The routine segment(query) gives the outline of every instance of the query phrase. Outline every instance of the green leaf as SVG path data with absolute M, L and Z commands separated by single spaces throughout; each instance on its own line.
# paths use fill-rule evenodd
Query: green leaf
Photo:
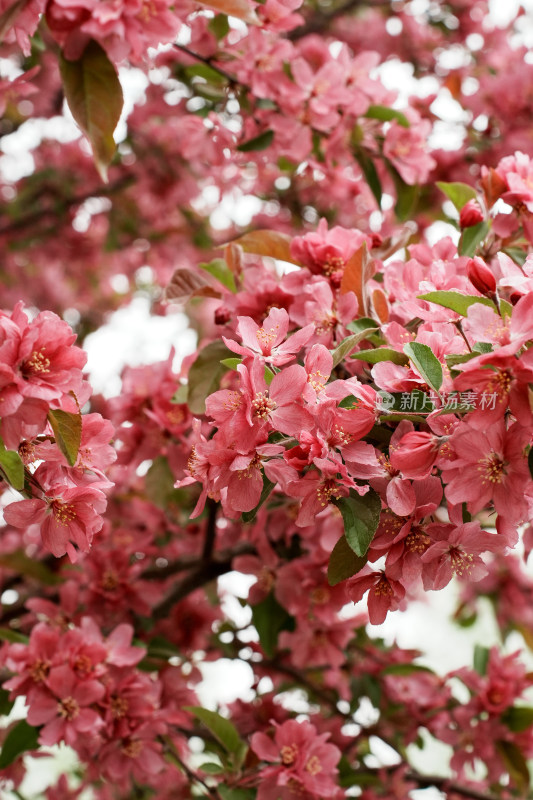
M 220 13 L 215 15 L 212 19 L 209 20 L 208 29 L 213 33 L 217 40 L 224 38 L 229 32 L 230 28 L 227 14 Z
M 250 511 L 243 512 L 241 517 L 243 522 L 247 523 L 251 522 L 255 519 L 257 512 L 270 495 L 276 484 L 271 481 L 263 474 L 263 489 L 261 493 L 260 498 L 256 507 Z
M 361 147 L 356 147 L 354 150 L 354 155 L 364 175 L 365 179 L 375 198 L 379 208 L 381 208 L 382 192 L 381 182 L 373 160 Z
M 486 237 L 490 229 L 489 223 L 484 221 L 476 225 L 463 229 L 458 246 L 458 251 L 459 255 L 471 257 L 475 255 L 478 246 Z
M 406 183 L 401 176 L 398 171 L 390 161 L 386 160 L 386 166 L 393 179 L 395 187 L 397 199 L 395 205 L 395 214 L 400 221 L 405 221 L 412 217 L 414 211 L 420 194 L 420 188 L 417 184 L 411 185 Z
M 0 627 L 0 641 L 6 641 L 12 643 L 22 643 L 27 644 L 29 640 L 28 636 L 25 635 L 11 629 L 10 628 Z
M 500 755 L 505 765 L 511 779 L 516 785 L 521 792 L 525 794 L 530 785 L 530 772 L 526 761 L 522 752 L 514 742 L 499 739 L 496 743 L 496 748 Z
M 473 662 L 474 669 L 479 675 L 483 676 L 486 674 L 490 653 L 490 649 L 482 645 L 476 644 L 474 649 Z
M 274 372 L 266 365 L 265 364 L 264 371 L 264 378 L 267 385 L 268 387 L 271 384 L 275 376 L 275 372 Z
M 234 276 L 225 260 L 220 258 L 217 258 L 208 263 L 200 263 L 199 267 L 205 270 L 219 281 L 223 285 L 232 292 L 236 293 L 236 288 Z
M 513 706 L 513 707 L 506 709 L 501 718 L 504 723 L 514 732 L 522 732 L 527 730 L 533 726 L 533 707 L 519 706 Z
M 256 796 L 256 791 L 249 789 L 245 789 L 233 787 L 229 787 L 224 785 L 217 785 L 217 791 L 224 800 L 254 800 Z
M 181 655 L 178 647 L 163 636 L 154 636 L 148 643 L 144 642 L 139 642 L 139 645 L 143 647 L 147 647 L 147 652 L 146 654 L 148 658 L 162 659 L 166 660 L 172 657 Z
M 528 465 L 531 476 L 533 480 L 533 447 L 531 447 L 528 454 Z
M 10 485 L 15 489 L 19 491 L 24 488 L 24 465 L 17 451 L 8 451 L 0 437 L 0 467 Z
M 0 687 L 0 716 L 7 716 L 10 712 L 13 706 L 15 701 L 9 699 L 10 692 Z
M 295 624 L 294 619 L 277 601 L 272 591 L 264 600 L 252 607 L 252 621 L 258 633 L 261 645 L 266 655 L 271 659 L 275 652 L 279 635 L 282 630 L 294 630 Z
M 184 709 L 191 713 L 207 727 L 228 753 L 235 754 L 239 752 L 242 748 L 243 743 L 239 735 L 237 730 L 231 721 L 222 716 L 218 713 L 198 706 L 185 706 Z
M 433 353 L 429 346 L 418 342 L 410 342 L 404 346 L 404 351 L 418 371 L 421 376 L 429 386 L 438 392 L 441 387 L 443 380 L 442 364 Z
M 266 149 L 272 144 L 274 137 L 274 132 L 271 130 L 267 130 L 259 135 L 237 146 L 236 150 L 241 152 L 260 151 Z
M 402 127 L 409 128 L 410 124 L 405 114 L 398 110 L 380 105 L 371 105 L 363 116 L 367 118 L 377 119 L 383 121 L 389 121 L 396 120 Z
M 95 165 L 103 181 L 107 183 L 107 168 L 113 159 L 116 148 L 113 134 L 120 118 L 123 106 L 123 95 L 116 69 L 101 46 L 96 41 L 90 40 L 79 60 L 69 61 L 60 55 L 60 68 L 65 97 L 74 119 L 91 143 Z
M 382 674 L 387 675 L 394 675 L 407 676 L 418 673 L 435 674 L 430 668 L 424 666 L 411 663 L 398 663 L 386 666 L 382 671 Z
M 209 83 L 219 86 L 227 82 L 227 79 L 214 69 L 206 64 L 201 63 L 188 66 L 184 68 L 184 73 L 187 79 L 193 79 L 197 77 L 202 78 Z M 195 89 L 200 88 L 198 82 L 194 82 L 195 86 Z
M 28 557 L 24 551 L 22 549 L 7 553 L 0 554 L 0 566 L 13 571 L 22 576 L 33 578 L 45 585 L 52 586 L 63 582 L 64 579 L 50 570 L 43 562 L 37 559 Z
M 78 456 L 81 440 L 82 426 L 81 412 L 73 413 L 59 410 L 50 410 L 48 414 L 48 420 L 50 423 L 55 437 L 56 443 L 63 454 L 66 458 L 70 466 L 74 466 Z
M 175 478 L 172 472 L 165 456 L 158 456 L 153 461 L 145 476 L 145 491 L 148 498 L 156 507 L 163 509 L 167 509 L 172 505 L 178 505 L 183 494 L 180 490 L 174 488 Z
M 463 316 L 467 316 L 468 308 L 474 304 L 480 303 L 496 310 L 496 307 L 492 300 L 486 297 L 465 295 L 457 291 L 445 291 L 439 290 L 416 296 L 420 299 L 431 302 L 449 309 Z
M 225 366 L 229 369 L 236 371 L 238 366 L 238 365 L 242 363 L 242 358 L 236 357 L 231 358 L 222 359 L 220 363 Z
M 38 749 L 38 743 L 39 729 L 31 726 L 24 720 L 22 720 L 10 730 L 5 739 L 0 754 L 0 770 L 4 769 L 13 763 L 18 756 L 27 751 Z
M 402 179 L 395 181 L 397 196 L 397 200 L 394 208 L 396 216 L 400 222 L 404 222 L 412 217 L 420 196 L 420 187 L 416 184 L 412 185 L 406 184 Z
M 363 340 L 376 331 L 378 328 L 374 323 L 374 326 L 363 330 L 358 333 L 354 333 L 343 340 L 332 353 L 333 361 L 333 367 L 335 367 L 345 359 L 353 349 L 355 347 Z
M 470 185 L 460 182 L 436 182 L 438 187 L 448 198 L 454 205 L 456 209 L 460 212 L 466 203 L 477 197 L 477 193 Z
M 221 378 L 227 371 L 227 367 L 220 362 L 232 354 L 221 340 L 216 340 L 202 349 L 189 369 L 188 380 L 189 389 L 187 402 L 191 413 L 200 415 L 205 413 L 205 401 L 207 397 L 219 388 Z
M 187 402 L 189 389 L 188 384 L 181 384 L 177 390 L 171 398 L 171 402 L 177 404 L 186 404 Z
M 403 353 L 388 347 L 381 347 L 376 349 L 364 350 L 352 354 L 352 358 L 360 359 L 373 364 L 383 361 L 389 361 L 398 365 L 407 365 L 409 361 L 408 357 Z
M 334 586 L 358 573 L 364 567 L 367 562 L 367 558 L 356 555 L 349 545 L 345 536 L 346 535 L 342 535 L 334 547 L 329 560 L 327 574 L 329 586 Z
M 527 252 L 523 252 L 525 251 L 520 248 L 516 248 L 511 247 L 507 248 L 503 248 L 503 252 L 507 255 L 516 263 L 520 266 L 523 266 L 527 257 Z
M 381 500 L 375 491 L 371 489 L 366 494 L 361 496 L 351 489 L 349 497 L 342 497 L 335 500 L 335 504 L 341 512 L 344 524 L 345 537 L 350 547 L 357 556 L 364 557 L 373 538 L 379 524 L 381 509 Z
M 217 775 L 221 774 L 225 772 L 225 768 L 221 765 L 213 762 L 206 762 L 206 763 L 199 765 L 199 769 L 203 772 L 208 774 Z

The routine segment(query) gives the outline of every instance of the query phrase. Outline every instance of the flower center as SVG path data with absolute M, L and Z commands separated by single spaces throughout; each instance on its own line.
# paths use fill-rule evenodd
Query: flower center
M 305 766 L 305 768 L 311 775 L 315 775 L 319 774 L 322 770 L 321 762 L 316 755 L 312 755 L 308 760 Z
M 29 358 L 22 365 L 22 372 L 27 375 L 50 373 L 50 360 L 45 356 L 43 348 L 41 350 L 33 352 Z
M 504 468 L 506 463 L 494 452 L 492 452 L 484 458 L 478 460 L 478 470 L 481 474 L 483 483 L 489 482 L 494 484 L 501 483 L 503 474 L 505 474 Z
M 469 573 L 472 567 L 473 555 L 469 553 L 466 553 L 457 547 L 455 547 L 450 549 L 449 553 L 451 570 L 455 574 L 459 576 L 463 575 L 465 573 Z
M 80 709 L 78 704 L 76 700 L 70 696 L 65 698 L 58 703 L 58 712 L 60 716 L 69 721 L 74 720 L 79 714 Z
M 340 497 L 340 491 L 335 480 L 333 479 L 326 479 L 317 487 L 317 498 L 320 504 L 324 508 L 328 504 L 332 496 L 336 498 Z
M 65 526 L 67 525 L 76 518 L 76 512 L 74 507 L 72 504 L 64 503 L 58 500 L 53 500 L 51 504 L 51 510 L 58 524 Z
M 125 716 L 129 706 L 128 699 L 118 696 L 112 696 L 110 705 L 113 718 L 119 719 Z
M 281 749 L 281 758 L 282 762 L 285 766 L 289 766 L 293 764 L 297 757 L 298 753 L 298 747 L 295 743 L 290 745 L 284 745 Z
M 100 584 L 104 591 L 114 591 L 118 588 L 119 584 L 119 579 L 117 573 L 111 570 L 106 570 L 103 574 L 101 579 Z
M 257 392 L 252 402 L 253 416 L 266 419 L 271 412 L 277 407 L 276 403 L 268 396 L 268 392 Z
M 393 592 L 392 588 L 384 574 L 379 579 L 373 590 L 376 596 L 392 596 Z
M 37 683 L 42 682 L 48 675 L 50 671 L 50 662 L 39 659 L 37 659 L 32 665 L 30 669 L 30 673 L 33 680 Z
M 429 536 L 420 528 L 414 527 L 410 531 L 405 540 L 405 547 L 409 552 L 418 553 L 423 553 L 428 547 L 431 541 Z
M 275 325 L 269 329 L 263 328 L 265 327 L 259 328 L 256 332 L 256 336 L 259 344 L 261 348 L 270 349 L 271 345 L 276 339 L 278 335 L 279 325 Z
M 121 748 L 121 752 L 127 756 L 131 758 L 138 758 L 143 748 L 143 743 L 139 740 L 131 740 L 124 743 L 123 747 Z

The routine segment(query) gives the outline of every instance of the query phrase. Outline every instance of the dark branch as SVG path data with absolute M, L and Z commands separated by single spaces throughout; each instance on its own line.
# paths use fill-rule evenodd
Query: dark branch
M 321 33 L 328 29 L 332 22 L 343 15 L 363 7 L 390 6 L 391 0 L 363 0 L 346 0 L 342 4 L 326 11 L 318 11 L 314 14 L 301 26 L 289 32 L 287 38 L 292 41 L 296 41 L 308 35 L 315 33 Z
M 9 234 L 26 228 L 50 216 L 57 218 L 59 215 L 74 206 L 80 205 L 87 200 L 93 197 L 109 196 L 126 188 L 134 183 L 135 179 L 131 176 L 125 176 L 108 186 L 99 186 L 83 194 L 65 198 L 58 202 L 56 206 L 48 208 L 40 208 L 35 211 L 17 218 L 10 222 L 0 226 L 0 235 Z
M 202 560 L 183 578 L 175 584 L 166 598 L 153 609 L 152 614 L 153 618 L 162 618 L 167 616 L 174 605 L 194 591 L 209 583 L 216 578 L 232 570 L 233 559 L 238 556 L 255 552 L 255 548 L 246 541 L 229 550 L 220 552 L 213 560 L 206 562 Z

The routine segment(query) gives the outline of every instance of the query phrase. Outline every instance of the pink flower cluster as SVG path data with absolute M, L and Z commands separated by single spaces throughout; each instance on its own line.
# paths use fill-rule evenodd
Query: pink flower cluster
M 369 564 L 345 584 L 350 598 L 358 602 L 367 591 L 370 622 L 381 623 L 389 610 L 399 608 L 418 585 L 428 590 L 442 589 L 455 575 L 477 581 L 487 574 L 486 557 L 516 545 L 518 526 L 529 519 L 533 508 L 533 482 L 527 463 L 533 418 L 527 387 L 533 382 L 533 362 L 531 356 L 533 293 L 524 282 L 523 272 L 501 253 L 475 266 L 494 276 L 484 297 L 470 261 L 447 239 L 431 249 L 424 245 L 412 245 L 408 262 L 382 261 L 372 254 L 353 260 L 358 248 L 371 248 L 355 230 L 329 229 L 322 221 L 318 231 L 293 240 L 291 253 L 307 266 L 278 279 L 257 261 L 243 273 L 243 291 L 223 296 L 225 313 L 216 312 L 227 333 L 221 337 L 229 349 L 241 357 L 223 388 L 206 398 L 206 414 L 211 424 L 198 424 L 186 474 L 176 485 L 203 484 L 193 517 L 200 514 L 208 497 L 220 501 L 226 517 L 235 519 L 257 507 L 268 485 L 292 507 L 296 527 L 306 529 L 336 515 L 343 499 L 377 493 L 381 503 L 381 516 L 366 557 Z M 400 405 L 384 416 L 378 391 L 395 395 L 418 392 L 431 411 L 422 417 L 413 417 Z M 427 371 L 415 355 L 426 352 L 441 377 L 433 390 Z M 373 297 L 385 287 L 386 323 L 376 312 Z M 445 405 L 444 396 L 452 392 L 463 399 L 456 410 Z M 469 299 L 463 314 L 450 309 L 455 297 Z M 510 159 L 498 168 L 511 182 L 515 161 Z M 359 337 L 351 335 L 362 316 L 368 329 Z M 387 432 L 386 441 L 372 436 L 377 423 Z M 492 515 L 489 525 L 476 515 L 488 510 Z M 254 297 L 248 292 L 248 281 L 253 281 Z
M 72 561 L 76 559 L 76 547 L 87 552 L 95 534 L 102 528 L 102 516 L 107 504 L 105 492 L 112 485 L 102 473 L 115 460 L 115 453 L 109 443 L 114 427 L 97 413 L 81 415 L 80 410 L 90 395 L 89 385 L 83 378 L 82 369 L 86 361 L 86 354 L 74 344 L 76 337 L 68 325 L 51 312 L 41 312 L 31 321 L 19 303 L 11 315 L 2 311 L 0 318 L 0 406 L 2 410 L 0 434 L 7 449 L 18 451 L 21 467 L 25 469 L 24 487 L 17 485 L 27 498 L 10 504 L 3 509 L 5 522 L 28 533 L 35 527 L 40 534 L 44 547 L 58 557 L 68 553 Z M 50 423 L 50 414 L 57 412 L 65 415 L 79 432 L 79 438 L 70 450 L 70 462 Z
M 23 696 L 28 706 L 27 720 L 29 724 L 40 728 L 39 744 L 49 746 L 64 742 L 75 749 L 83 761 L 91 765 L 90 772 L 95 777 L 103 777 L 120 787 L 127 787 L 132 778 L 142 782 L 151 780 L 165 769 L 160 737 L 168 733 L 169 726 L 185 722 L 187 715 L 177 704 L 194 702 L 194 695 L 186 687 L 178 670 L 170 668 L 157 678 L 136 668 L 147 652 L 143 648 L 130 645 L 134 628 L 125 624 L 119 625 L 106 638 L 92 619 L 85 616 L 78 625 L 61 630 L 48 623 L 39 623 L 33 627 L 28 644 L 13 644 L 4 648 L 1 663 L 15 675 L 3 684 L 13 698 Z

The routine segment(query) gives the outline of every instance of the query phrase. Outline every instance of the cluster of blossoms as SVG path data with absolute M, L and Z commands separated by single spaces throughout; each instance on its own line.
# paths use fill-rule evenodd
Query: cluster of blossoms
M 533 255 L 533 171 L 530 109 L 533 69 L 520 42 L 521 14 L 502 29 L 492 23 L 488 0 L 303 5 L 302 0 L 179 0 L 0 0 L 0 52 L 15 68 L 12 80 L 0 75 L 0 136 L 13 132 L 30 117 L 53 118 L 64 95 L 110 182 L 103 188 L 85 142 L 41 141 L 33 150 L 34 172 L 16 180 L 0 174 L 3 308 L 0 318 L 0 476 L 23 500 L 5 493 L 1 548 L 0 672 L 3 705 L 25 697 L 28 721 L 0 729 L 2 786 L 19 787 L 24 775 L 23 752 L 64 742 L 76 751 L 83 769 L 75 782 L 65 777 L 45 791 L 47 800 L 92 796 L 98 800 L 185 800 L 208 795 L 226 800 L 340 800 L 355 793 L 365 800 L 403 798 L 431 784 L 451 799 L 530 797 L 528 759 L 533 757 L 533 710 L 526 705 L 532 678 L 518 656 L 478 647 L 473 664 L 439 676 L 418 661 L 420 654 L 371 638 L 366 629 L 421 594 L 461 581 L 460 623 L 474 620 L 480 598 L 490 598 L 503 636 L 517 631 L 533 647 L 532 582 L 526 571 L 533 540 Z M 174 370 L 174 349 L 161 364 L 124 369 L 119 397 L 92 397 L 82 372 L 86 358 L 69 326 L 51 311 L 27 312 L 23 306 L 53 309 L 85 337 L 138 289 L 159 315 L 172 312 L 161 296 L 167 285 L 167 299 L 185 303 L 201 344 Z M 204 666 L 224 658 L 236 662 L 252 676 L 250 695 L 215 711 L 197 706 Z M 411 753 L 428 736 L 451 747 L 451 778 L 420 774 L 411 765 Z M 112 154 L 127 64 L 145 72 L 146 91 L 127 119 L 127 137 Z M 434 148 L 441 99 L 452 96 L 463 113 L 455 150 Z M 250 577 L 249 596 L 239 598 L 251 623 L 236 624 L 216 578 L 233 571 Z M 408 98 L 388 86 L 394 57 L 410 63 L 420 91 Z M 224 219 L 225 209 L 243 197 L 251 198 L 247 232 Z M 453 204 L 457 237 L 438 237 L 431 225 Z M 389 766 L 375 766 L 374 741 L 389 745 Z M 77 89 L 81 75 L 87 102 L 80 116 Z M 511 551 L 521 538 L 525 564 Z M 230 240 L 219 259 L 212 251 Z
M 259 260 L 243 272 L 243 292 L 226 296 L 215 317 L 225 324 L 224 345 L 239 356 L 226 380 L 229 385 L 206 398 L 207 427 L 198 426 L 187 474 L 176 486 L 200 482 L 203 488 L 193 515 L 201 514 L 207 497 L 220 501 L 226 517 L 235 518 L 258 507 L 265 485 L 284 495 L 293 506 L 295 527 L 309 530 L 323 517 L 334 520 L 340 510 L 344 517 L 377 507 L 376 521 L 360 554 L 383 567 L 379 570 L 367 566 L 347 584 L 349 596 L 357 602 L 367 590 L 370 620 L 378 624 L 420 583 L 426 590 L 443 588 L 455 573 L 476 581 L 487 574 L 484 554 L 503 552 L 516 544 L 519 526 L 532 518 L 533 483 L 527 461 L 533 420 L 528 391 L 532 381 L 533 295 L 527 283 L 529 259 L 521 267 L 500 250 L 503 224 L 515 237 L 528 227 L 527 188 L 520 188 L 515 177 L 517 165 L 527 172 L 530 161 L 520 154 L 503 160 L 494 171 L 502 183 L 498 194 L 477 199 L 491 209 L 500 195 L 513 209 L 493 216 L 490 237 L 485 237 L 486 260 L 460 255 L 449 238 L 434 247 L 410 246 L 408 261 L 373 259 L 372 241 L 355 231 L 325 227 L 292 241 L 291 256 L 303 267 L 278 279 Z M 429 411 L 418 417 L 402 404 L 406 393 L 418 393 Z M 446 399 L 451 392 L 466 402 L 452 407 Z M 492 402 L 472 403 L 477 396 L 492 398 Z M 373 436 L 378 423 L 388 436 Z M 255 287 L 252 312 L 248 286 Z M 491 514 L 487 521 L 476 516 L 483 511 Z M 383 392 L 392 403 L 383 409 Z
M 119 625 L 106 638 L 92 619 L 85 616 L 78 625 L 62 630 L 53 624 L 41 622 L 34 626 L 27 644 L 13 644 L 6 647 L 2 663 L 16 675 L 3 684 L 13 697 L 24 696 L 29 707 L 27 717 L 28 724 L 39 728 L 39 744 L 45 747 L 64 742 L 73 748 L 84 762 L 93 765 L 91 771 L 96 778 L 104 777 L 119 787 L 127 788 L 132 777 L 142 783 L 152 779 L 167 768 L 162 753 L 162 738 L 178 725 L 187 721 L 188 714 L 180 709 L 183 704 L 194 702 L 194 693 L 188 689 L 179 669 L 170 667 L 157 678 L 139 670 L 137 666 L 147 653 L 144 648 L 130 646 L 134 628 L 125 624 Z M 178 736 L 174 745 L 183 753 L 184 743 Z
M 86 354 L 74 344 L 76 337 L 68 325 L 51 312 L 41 312 L 31 321 L 20 303 L 11 314 L 3 312 L 0 318 L 2 385 L 0 399 L 2 414 L 0 428 L 6 460 L 2 462 L 4 477 L 12 486 L 25 494 L 26 499 L 10 503 L 4 508 L 4 519 L 9 525 L 25 530 L 33 526 L 45 549 L 58 556 L 68 553 L 72 561 L 76 559 L 76 547 L 87 552 L 95 535 L 102 527 L 106 501 L 105 491 L 112 485 L 102 472 L 115 460 L 115 453 L 109 443 L 114 427 L 97 413 L 82 415 L 80 410 L 90 395 L 89 385 L 83 378 L 82 369 L 86 361 Z

